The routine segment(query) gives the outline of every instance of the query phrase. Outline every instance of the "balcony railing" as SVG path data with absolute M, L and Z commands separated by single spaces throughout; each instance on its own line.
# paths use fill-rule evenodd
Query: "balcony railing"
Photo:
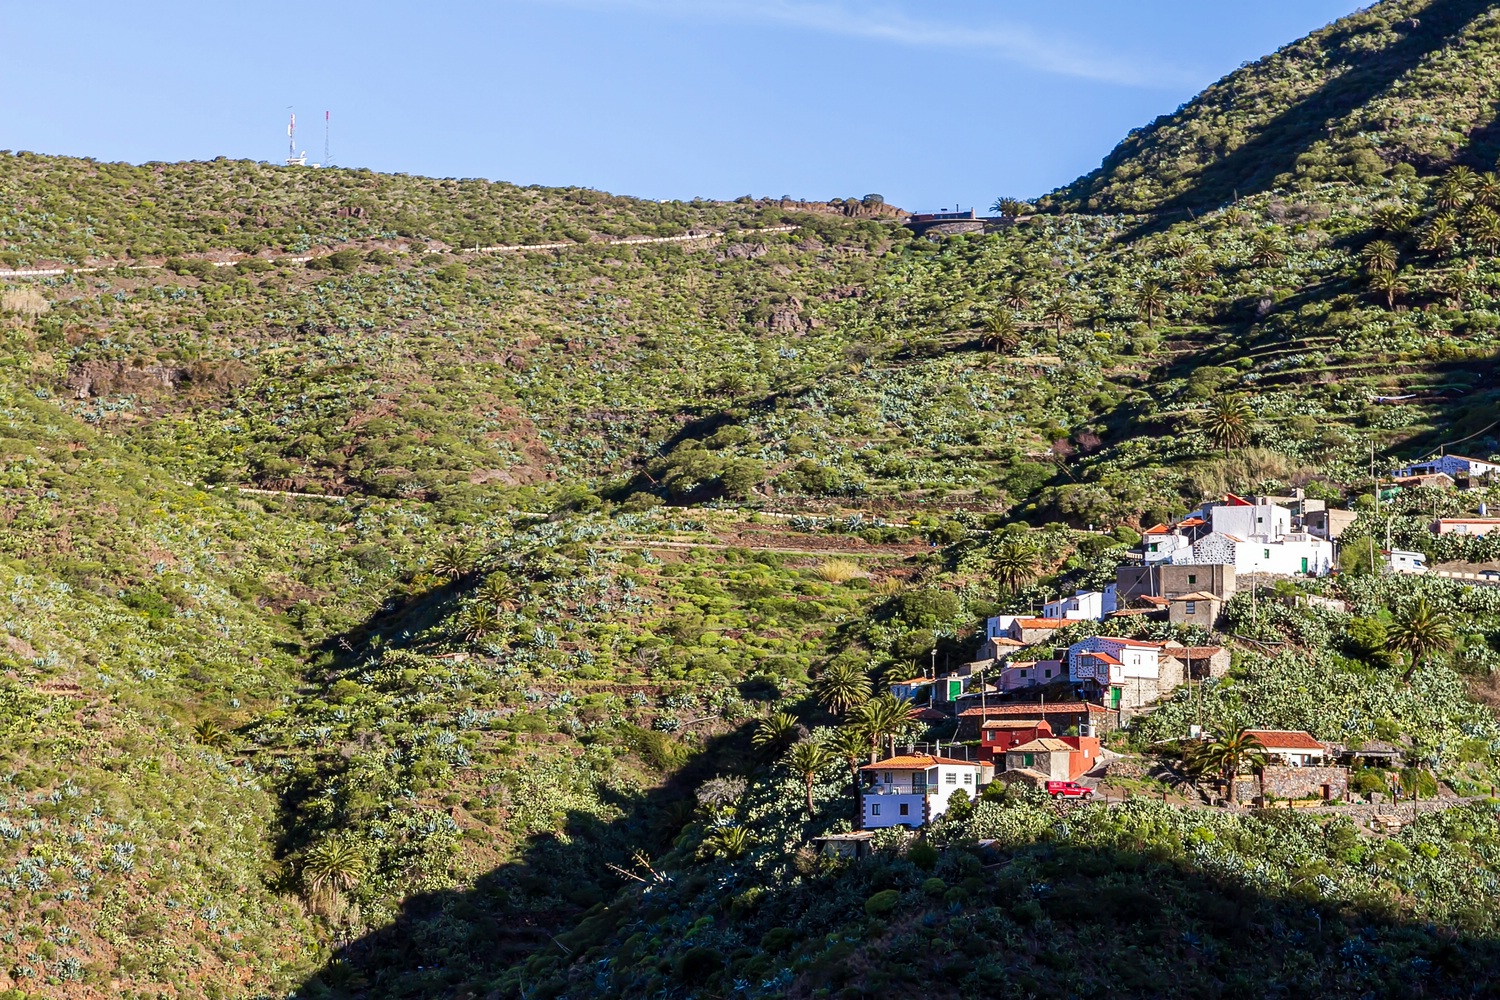
M 876 784 L 863 787 L 864 795 L 893 796 L 913 796 L 936 795 L 938 786 L 934 784 L 918 784 L 910 785 L 888 784 Z

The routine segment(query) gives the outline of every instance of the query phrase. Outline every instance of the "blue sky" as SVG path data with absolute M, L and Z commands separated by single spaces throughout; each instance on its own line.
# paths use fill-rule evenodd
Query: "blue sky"
M 0 65 L 0 147 L 132 161 L 285 156 L 286 108 L 295 106 L 310 159 L 322 159 L 324 110 L 332 110 L 334 162 L 379 170 L 593 187 L 652 198 L 758 195 L 822 198 L 880 193 L 901 207 L 984 206 L 999 194 L 1036 195 L 1091 169 L 1131 129 L 1172 110 L 1218 76 L 1360 6 L 1355 0 L 519 0 L 216 3 L 212 0 L 40 3 L 0 0 L 0 30 L 9 55 Z

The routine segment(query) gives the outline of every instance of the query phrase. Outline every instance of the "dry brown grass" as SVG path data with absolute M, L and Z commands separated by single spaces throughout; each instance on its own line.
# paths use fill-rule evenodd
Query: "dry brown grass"
M 849 559 L 832 558 L 822 562 L 813 568 L 814 575 L 825 582 L 834 583 L 846 583 L 855 579 L 865 578 L 870 575 L 857 564 Z
M 1494 712 L 1500 715 L 1500 674 L 1488 674 L 1483 676 L 1470 678 L 1468 685 L 1470 697 L 1477 702 L 1484 705 Z
M 25 324 L 30 325 L 36 318 L 50 311 L 50 301 L 37 289 L 30 286 L 9 288 L 0 293 L 0 311 L 20 317 Z

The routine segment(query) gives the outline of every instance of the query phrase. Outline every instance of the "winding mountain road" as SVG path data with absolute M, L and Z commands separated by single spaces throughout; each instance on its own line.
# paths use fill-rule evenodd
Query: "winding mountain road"
M 730 235 L 746 236 L 793 232 L 797 227 L 788 225 L 750 230 L 695 233 L 664 237 L 635 237 L 591 243 L 577 243 L 573 242 L 462 248 L 447 251 L 453 255 L 518 253 L 590 248 L 626 247 L 707 241 Z M 40 269 L 0 270 L 0 279 L 49 277 L 107 271 L 122 265 L 134 270 L 158 270 L 164 268 L 165 264 L 128 264 L 123 261 L 86 266 Z M 242 257 L 234 260 L 209 261 L 215 267 L 228 267 L 253 259 L 305 263 L 313 259 L 313 255 L 282 255 L 271 258 Z M 336 252 L 336 247 L 328 249 L 328 253 Z

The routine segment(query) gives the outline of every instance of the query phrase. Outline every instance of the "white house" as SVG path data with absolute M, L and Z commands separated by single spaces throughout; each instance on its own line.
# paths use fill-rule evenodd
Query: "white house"
M 1174 554 L 1170 562 L 1176 565 L 1200 565 L 1229 564 L 1235 566 L 1237 574 L 1263 574 L 1283 576 L 1309 575 L 1324 576 L 1332 572 L 1336 564 L 1335 543 L 1306 532 L 1285 533 L 1279 536 L 1244 537 L 1220 532 L 1213 532 Z
M 1500 463 L 1454 455 L 1440 455 L 1404 467 L 1394 472 L 1394 477 L 1398 479 L 1434 475 L 1447 475 L 1455 479 L 1463 477 L 1476 478 L 1500 472 Z
M 1271 503 L 1257 503 L 1229 494 L 1223 502 L 1203 505 L 1199 516 L 1209 524 L 1209 531 L 1233 535 L 1246 539 L 1264 538 L 1275 539 L 1291 533 L 1293 520 L 1291 510 Z
M 1336 543 L 1299 527 L 1290 510 L 1273 503 L 1248 500 L 1231 494 L 1222 500 L 1203 504 L 1198 514 L 1171 527 L 1160 525 L 1147 530 L 1143 536 L 1143 560 L 1148 565 L 1233 565 L 1239 574 L 1298 575 L 1323 576 L 1333 571 L 1336 561 Z
M 1446 518 L 1435 521 L 1432 526 L 1432 531 L 1439 535 L 1453 534 L 1477 537 L 1483 537 L 1500 530 L 1500 519 L 1482 517 L 1480 518 Z
M 1327 752 L 1325 746 L 1304 731 L 1246 730 L 1243 735 L 1255 737 L 1267 755 L 1291 766 L 1322 766 Z
M 863 829 L 875 829 L 899 826 L 920 827 L 946 812 L 954 795 L 960 791 L 971 800 L 977 795 L 981 771 L 979 763 L 929 755 L 901 755 L 860 768 L 866 783 L 862 789 L 862 813 Z
M 1423 574 L 1428 573 L 1427 558 L 1424 553 L 1399 550 L 1390 550 L 1385 553 L 1388 566 L 1392 572 L 1410 574 Z
M 1092 636 L 1069 647 L 1067 659 L 1070 680 L 1089 694 L 1104 698 L 1105 707 L 1111 710 L 1131 711 L 1152 703 L 1181 683 L 1182 668 L 1175 660 L 1164 679 L 1161 644 L 1107 636 Z
M 1142 548 L 1144 553 L 1144 560 L 1147 565 L 1170 562 L 1177 552 L 1192 545 L 1184 531 L 1172 529 L 1166 525 L 1158 525 L 1146 530 L 1143 534 Z
M 1102 591 L 1079 591 L 1072 597 L 1045 604 L 1042 616 L 1045 619 L 1087 620 L 1101 621 L 1118 609 L 1117 589 L 1115 584 L 1111 584 Z

